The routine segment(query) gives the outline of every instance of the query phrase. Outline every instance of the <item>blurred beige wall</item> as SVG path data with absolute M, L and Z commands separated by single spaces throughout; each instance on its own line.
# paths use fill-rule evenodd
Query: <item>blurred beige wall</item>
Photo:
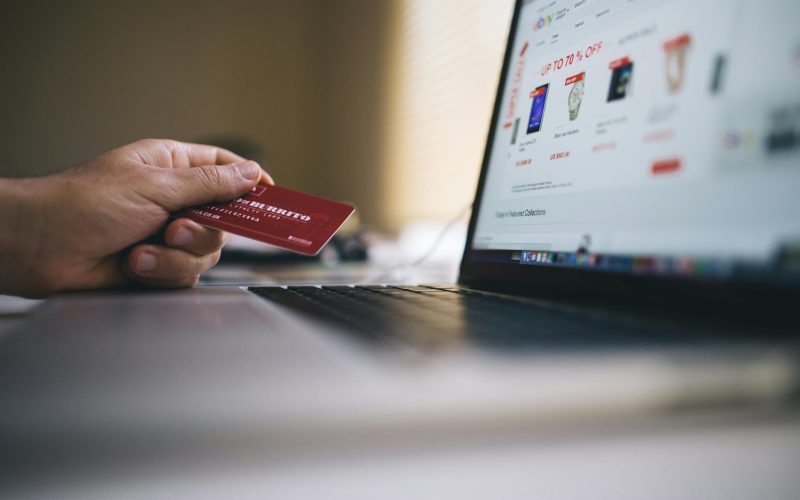
M 352 201 L 357 207 L 359 218 L 369 228 L 387 230 L 387 195 L 393 188 L 387 181 L 382 152 L 384 147 L 385 79 L 387 68 L 391 63 L 386 57 L 389 35 L 391 4 L 389 0 L 321 0 L 322 38 L 321 80 L 317 88 L 322 98 L 322 107 L 315 112 L 323 126 L 319 136 L 320 143 L 319 156 L 313 168 L 313 175 L 318 176 L 317 192 L 336 199 Z
M 302 0 L 244 1 L 115 1 L 84 0 L 73 2 L 3 1 L 0 13 L 0 64 L 2 68 L 2 120 L 0 124 L 0 149 L 3 155 L 2 175 L 29 175 L 60 169 L 116 146 L 144 137 L 164 137 L 191 140 L 211 136 L 242 136 L 266 146 L 276 178 L 286 185 L 307 189 L 306 175 L 315 159 L 314 139 L 322 129 L 313 117 L 320 105 L 318 60 L 320 10 L 315 2 Z

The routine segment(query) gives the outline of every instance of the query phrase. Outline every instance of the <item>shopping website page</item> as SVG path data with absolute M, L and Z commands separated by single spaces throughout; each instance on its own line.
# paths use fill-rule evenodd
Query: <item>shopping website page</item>
M 800 2 L 789 0 L 750 1 L 618 0 L 526 1 L 520 13 L 501 100 L 472 246 L 475 259 L 527 264 L 589 266 L 610 270 L 724 274 L 734 266 L 761 266 L 795 260 L 800 252 L 800 51 Z

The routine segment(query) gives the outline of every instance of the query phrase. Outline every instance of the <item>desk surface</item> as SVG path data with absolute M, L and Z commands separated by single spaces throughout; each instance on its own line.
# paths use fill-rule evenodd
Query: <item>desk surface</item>
M 186 498 L 331 499 L 373 498 L 390 499 L 426 498 L 435 499 L 632 499 L 667 500 L 701 498 L 705 500 L 757 499 L 796 500 L 800 485 L 800 419 L 795 416 L 774 414 L 727 420 L 721 418 L 663 421 L 625 429 L 587 430 L 564 435 L 512 435 L 464 439 L 460 442 L 438 443 L 414 447 L 390 446 L 365 450 L 357 445 L 310 454 L 294 452 L 229 448 L 201 449 L 182 455 L 147 457 L 121 466 L 73 463 L 0 486 L 5 498 L 70 499 Z
M 76 457 L 11 481 L 0 481 L 0 496 L 12 498 L 337 498 L 558 498 L 670 499 L 683 498 L 726 499 L 747 498 L 796 499 L 800 486 L 800 414 L 796 408 L 731 408 L 687 415 L 681 412 L 651 421 L 571 428 L 556 432 L 531 427 L 484 435 L 426 442 L 338 445 L 328 450 L 315 445 L 312 453 L 300 446 L 295 448 L 260 446 L 255 448 L 236 443 L 195 448 L 173 453 L 148 454 L 146 450 L 122 462 L 101 464 Z M 0 349 L 3 334 L 24 324 L 25 315 L 40 302 L 0 296 Z M 313 274 L 296 277 L 297 282 L 318 277 Z

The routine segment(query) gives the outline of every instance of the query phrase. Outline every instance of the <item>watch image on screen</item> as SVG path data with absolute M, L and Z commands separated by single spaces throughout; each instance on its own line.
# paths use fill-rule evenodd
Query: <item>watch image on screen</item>
M 683 34 L 664 43 L 663 47 L 665 54 L 665 74 L 668 87 L 670 93 L 675 93 L 681 90 L 684 80 L 687 55 L 691 45 L 691 37 L 687 34 Z
M 568 104 L 569 120 L 572 121 L 577 119 L 585 88 L 585 71 L 571 78 L 572 82 L 572 87 L 568 96 Z

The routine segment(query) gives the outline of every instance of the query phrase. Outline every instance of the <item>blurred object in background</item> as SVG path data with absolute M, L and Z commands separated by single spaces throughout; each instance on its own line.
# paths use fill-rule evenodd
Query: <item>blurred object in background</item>
M 396 239 L 389 239 L 373 236 L 370 247 L 370 261 L 372 265 L 369 274 L 362 281 L 366 283 L 447 283 L 456 281 L 461 258 L 466 242 L 468 216 L 470 207 L 466 207 L 448 222 L 436 220 L 421 220 L 408 224 Z
M 0 2 L 0 65 L 6 69 L 0 83 L 0 110 L 8 119 L 0 123 L 1 176 L 32 176 L 63 169 L 101 152 L 148 136 L 224 143 L 233 149 L 254 147 L 246 156 L 264 153 L 263 161 L 279 185 L 335 199 L 348 200 L 357 205 L 363 224 L 371 230 L 397 232 L 416 219 L 447 221 L 473 194 L 512 7 L 510 0 L 492 2 L 441 0 L 353 0 L 173 1 L 169 2 L 80 0 L 75 2 L 9 1 Z

